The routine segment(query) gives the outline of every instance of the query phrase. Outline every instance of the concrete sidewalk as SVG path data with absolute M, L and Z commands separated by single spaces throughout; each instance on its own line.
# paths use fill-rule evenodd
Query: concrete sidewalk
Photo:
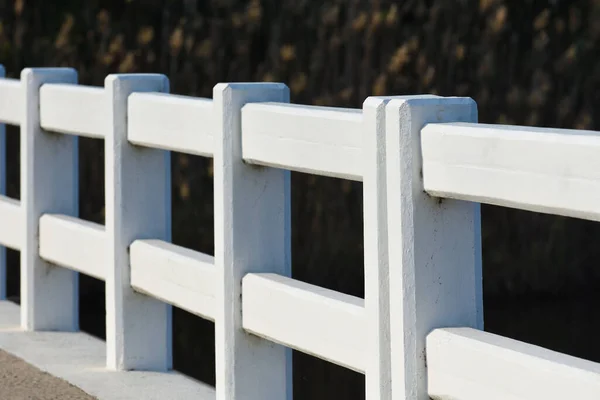
M 61 379 L 52 376 L 38 369 L 18 358 L 10 354 L 0 350 L 0 400 L 91 400 L 96 399 L 78 388 Z
M 142 400 L 188 399 L 192 400 L 214 400 L 216 396 L 214 387 L 195 380 L 175 371 L 162 372 L 142 371 L 112 371 L 106 369 L 106 343 L 83 332 L 25 332 L 20 327 L 20 306 L 8 301 L 0 301 L 0 349 L 5 352 L 0 360 L 0 400 L 30 399 L 34 400 L 61 399 Z

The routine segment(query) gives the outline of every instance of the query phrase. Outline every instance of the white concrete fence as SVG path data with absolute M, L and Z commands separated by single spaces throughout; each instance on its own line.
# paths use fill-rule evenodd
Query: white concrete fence
M 78 85 L 74 69 L 26 69 L 19 80 L 0 79 L 0 122 L 21 127 L 21 201 L 0 196 L 0 244 L 21 251 L 21 329 L 3 328 L 0 346 L 102 398 L 215 398 L 223 400 L 290 399 L 292 391 L 291 348 L 366 374 L 366 399 L 463 399 L 600 399 L 600 365 L 483 332 L 480 213 L 479 202 L 600 221 L 600 135 L 594 132 L 478 124 L 476 104 L 468 98 L 430 96 L 370 97 L 361 110 L 291 105 L 286 85 L 269 83 L 215 85 L 213 100 L 170 95 L 167 77 L 153 74 L 110 75 L 103 88 Z M 365 300 L 291 279 L 290 170 L 363 182 Z M 169 150 L 214 158 L 215 257 L 170 244 L 171 194 Z M 216 389 L 169 371 L 171 367 L 171 304 L 215 322 L 216 352 Z M 77 135 L 100 139 L 105 143 L 106 226 L 78 219 Z M 106 281 L 106 345 L 79 333 L 42 333 L 46 331 L 78 332 L 77 272 Z M 5 191 L 4 134 L 2 130 L 0 188 Z M 5 297 L 5 258 L 2 254 L 1 295 Z M 59 348 L 52 358 L 32 351 L 42 344 L 48 353 Z M 96 355 L 82 356 L 91 347 L 102 353 L 100 366 Z

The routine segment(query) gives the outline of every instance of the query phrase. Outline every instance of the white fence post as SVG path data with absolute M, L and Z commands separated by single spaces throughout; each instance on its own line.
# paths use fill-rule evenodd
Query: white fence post
M 457 326 L 482 328 L 480 213 L 480 204 L 461 201 L 434 198 L 424 193 L 420 143 L 420 132 L 425 124 L 456 121 L 477 122 L 476 104 L 470 98 L 424 98 L 420 99 L 391 100 L 386 107 L 387 206 L 388 213 L 392 381 L 393 399 L 427 400 L 425 345 L 426 336 L 433 328 Z
M 0 195 L 6 195 L 7 175 L 6 166 L 7 168 L 6 153 L 6 137 L 5 124 L 0 124 Z M 7 292 L 6 251 L 6 247 L 0 245 L 0 300 L 5 300 L 7 296 Z M 0 78 L 5 78 L 5 69 L 3 65 L 0 65 Z
M 367 321 L 367 342 L 365 377 L 366 400 L 391 400 L 391 394 L 389 324 L 389 299 L 388 266 L 385 171 L 385 106 L 389 100 L 370 96 L 363 104 L 363 155 L 364 159 L 363 180 L 364 257 L 365 293 L 365 310 Z
M 23 69 L 21 76 L 23 111 L 21 126 L 21 206 L 24 219 L 24 234 L 21 253 L 21 322 L 24 329 L 31 330 L 49 330 L 78 331 L 78 273 L 62 268 L 53 266 L 39 257 L 39 219 L 42 214 L 50 212 L 78 216 L 78 170 L 77 137 L 46 132 L 40 127 L 39 90 L 44 83 L 77 83 L 77 74 L 75 70 L 68 68 Z
M 385 107 L 391 99 L 417 99 L 438 97 L 429 95 L 385 97 L 377 96 L 367 98 L 363 104 L 363 155 L 364 159 L 363 182 L 364 253 L 365 295 L 365 310 L 368 324 L 367 364 L 365 370 L 366 399 L 391 400 L 391 377 L 389 283 L 388 236 L 387 226 L 386 135 Z
M 291 350 L 244 332 L 242 328 L 241 282 L 244 275 L 250 272 L 270 272 L 290 276 L 291 267 L 290 171 L 248 165 L 242 161 L 241 122 L 241 108 L 245 103 L 273 101 L 289 103 L 289 90 L 284 84 L 220 84 L 214 87 L 214 102 L 216 114 L 214 168 L 215 190 L 215 260 L 217 276 L 215 332 L 216 340 L 216 378 L 217 400 L 271 400 L 292 399 Z
M 171 306 L 145 295 L 134 292 L 130 285 L 129 246 L 136 239 L 152 238 L 170 241 L 171 231 L 170 152 L 140 147 L 129 144 L 127 137 L 127 110 L 128 96 L 135 91 L 168 92 L 169 81 L 164 75 L 152 74 L 134 74 L 130 75 L 110 75 L 104 80 L 110 121 L 105 140 L 105 170 L 107 261 L 106 298 L 107 338 L 107 368 L 118 370 L 151 370 L 164 371 L 171 368 Z

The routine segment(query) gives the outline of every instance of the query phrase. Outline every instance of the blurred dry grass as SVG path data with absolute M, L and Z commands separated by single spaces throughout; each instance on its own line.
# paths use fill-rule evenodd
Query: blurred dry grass
M 82 83 L 102 86 L 105 75 L 117 72 L 161 72 L 169 76 L 174 93 L 209 97 L 217 81 L 280 81 L 289 85 L 295 103 L 358 107 L 368 95 L 432 93 L 473 97 L 478 103 L 481 122 L 598 129 L 600 64 L 597 60 L 600 35 L 600 1 L 576 1 L 426 0 L 384 1 L 331 0 L 323 3 L 305 0 L 193 0 L 63 1 L 0 0 L 0 60 L 14 77 L 24 66 L 69 66 L 78 69 Z M 597 289 L 600 285 L 599 251 L 600 226 L 589 222 L 484 206 L 483 214 L 485 295 L 489 297 L 564 295 Z M 293 253 L 294 277 L 359 296 L 363 296 L 361 184 L 306 175 L 293 174 Z M 197 157 L 178 155 L 173 157 L 174 242 L 209 253 L 213 252 L 212 171 L 210 162 Z M 211 359 L 211 326 L 180 312 L 175 313 L 176 367 L 209 381 L 215 378 L 212 366 L 198 367 L 198 359 Z M 298 355 L 296 374 L 296 398 L 326 398 L 322 388 L 331 382 L 346 382 L 344 392 L 337 392 L 339 398 L 361 398 L 363 381 L 359 376 Z M 81 210 L 83 217 L 102 222 L 103 198 L 102 146 L 100 142 L 81 140 Z M 13 152 L 9 193 L 18 193 L 18 166 Z

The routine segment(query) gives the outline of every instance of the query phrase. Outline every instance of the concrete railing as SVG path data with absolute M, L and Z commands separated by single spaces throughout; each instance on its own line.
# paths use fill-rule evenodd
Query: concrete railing
M 78 331 L 77 272 L 106 282 L 106 369 L 119 371 L 144 370 L 163 372 L 171 369 L 171 304 L 215 322 L 216 354 L 216 389 L 204 390 L 206 398 L 263 400 L 292 398 L 291 348 L 366 374 L 366 399 L 588 399 L 600 397 L 600 365 L 483 332 L 480 213 L 479 202 L 596 220 L 600 215 L 600 134 L 589 132 L 478 124 L 476 104 L 469 98 L 426 96 L 370 97 L 361 110 L 291 105 L 286 85 L 269 83 L 215 85 L 213 99 L 169 95 L 169 80 L 161 74 L 108 75 L 103 89 L 78 85 L 76 72 L 70 69 L 26 69 L 19 80 L 0 79 L 0 122 L 21 126 L 21 201 L 0 196 L 0 244 L 21 251 L 21 327 L 27 331 Z M 291 279 L 290 170 L 363 182 L 365 300 Z M 170 150 L 214 158 L 215 257 L 171 244 Z M 77 135 L 105 140 L 106 226 L 78 219 Z M 167 383 L 176 399 L 195 391 L 177 393 L 177 385 L 156 374 L 143 382 L 148 391 L 157 393 Z M 5 190 L 5 157 L 1 158 L 0 189 Z M 0 280 L 5 297 L 5 259 L 2 255 Z

